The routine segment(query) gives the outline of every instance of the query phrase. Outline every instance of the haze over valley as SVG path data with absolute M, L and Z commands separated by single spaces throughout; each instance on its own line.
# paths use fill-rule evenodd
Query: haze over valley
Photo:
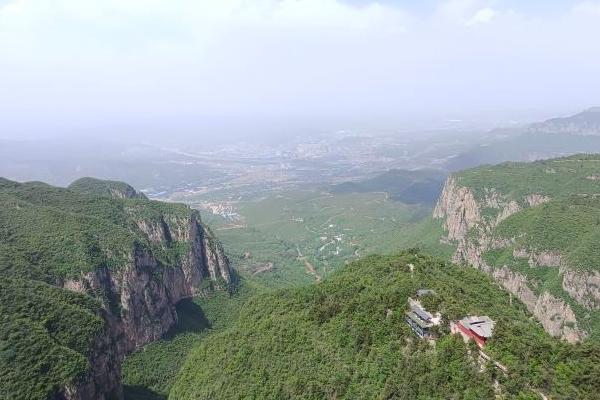
M 600 3 L 593 1 L 434 0 L 421 2 L 353 0 L 83 1 L 0 0 L 0 400 L 436 399 L 597 400 L 600 389 L 600 181 L 600 41 Z

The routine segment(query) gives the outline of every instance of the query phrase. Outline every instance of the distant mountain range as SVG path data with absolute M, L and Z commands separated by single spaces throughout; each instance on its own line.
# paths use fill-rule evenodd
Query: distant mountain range
M 549 119 L 543 122 L 530 124 L 524 128 L 506 129 L 492 131 L 480 142 L 475 144 L 469 149 L 460 153 L 446 162 L 444 167 L 451 171 L 457 171 L 485 164 L 496 164 L 508 161 L 532 161 L 567 156 L 580 153 L 595 153 L 600 152 L 600 107 L 594 107 L 569 117 Z M 496 131 L 503 133 L 495 136 Z
M 549 119 L 543 122 L 530 125 L 528 131 L 531 133 L 555 133 L 575 135 L 600 135 L 600 107 L 593 107 L 574 115 L 566 117 Z

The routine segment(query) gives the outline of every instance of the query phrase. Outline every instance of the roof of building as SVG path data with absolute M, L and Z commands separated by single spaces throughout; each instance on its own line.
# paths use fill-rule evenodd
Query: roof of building
M 411 320 L 422 328 L 428 328 L 433 326 L 433 324 L 432 323 L 422 319 L 413 311 L 407 311 L 405 315 L 411 319 Z
M 436 290 L 423 288 L 424 289 L 418 289 L 417 292 L 416 291 L 418 297 L 426 296 L 429 295 L 433 295 L 437 293 L 434 291 Z
M 460 322 L 464 327 L 471 330 L 478 335 L 484 338 L 490 338 L 492 335 L 495 322 L 487 316 L 470 316 L 463 318 Z
M 427 321 L 431 320 L 432 316 L 430 313 L 426 311 L 421 307 L 415 304 L 411 305 L 411 310 L 422 319 L 426 321 Z

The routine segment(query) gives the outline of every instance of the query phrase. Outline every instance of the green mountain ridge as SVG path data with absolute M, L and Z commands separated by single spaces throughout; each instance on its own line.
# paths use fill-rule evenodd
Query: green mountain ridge
M 595 344 L 572 346 L 549 337 L 539 324 L 531 320 L 523 304 L 513 299 L 479 271 L 446 264 L 440 260 L 414 251 L 408 251 L 395 256 L 374 256 L 352 263 L 319 284 L 255 297 L 245 304 L 238 321 L 230 329 L 210 337 L 193 350 L 170 393 L 169 399 L 236 399 L 257 398 L 322 399 L 326 398 L 349 399 L 472 399 L 495 398 L 495 380 L 503 398 L 538 399 L 543 392 L 557 399 L 594 399 L 600 382 L 600 372 Z M 447 321 L 467 315 L 488 315 L 497 322 L 493 336 L 484 351 L 509 369 L 506 375 L 490 365 L 481 370 L 473 357 L 473 347 L 448 332 Z M 444 322 L 441 327 L 441 338 L 433 345 L 417 338 L 404 321 L 404 311 L 408 309 L 407 299 L 421 288 L 435 289 L 436 295 L 422 300 L 429 309 L 442 311 Z
M 0 178 L 0 319 L 0 399 L 122 399 L 120 364 L 125 354 L 163 335 L 178 320 L 174 304 L 184 298 L 217 288 L 226 288 L 232 281 L 228 263 L 216 238 L 200 224 L 199 214 L 184 205 L 150 201 L 125 184 L 88 179 L 76 182 L 71 189 L 60 188 L 37 182 L 20 183 Z
M 591 336 L 598 339 L 600 332 L 600 294 L 597 289 L 600 278 L 600 187 L 600 155 L 576 155 L 567 157 L 530 163 L 507 163 L 494 166 L 484 166 L 460 172 L 450 178 L 434 215 L 443 221 L 446 230 L 441 239 L 455 245 L 453 260 L 473 265 L 494 275 L 505 287 L 523 300 L 551 334 L 575 341 Z
M 393 232 L 370 248 L 383 252 L 418 245 L 438 258 L 415 249 L 388 256 L 373 254 L 339 268 L 314 284 L 275 290 L 247 271 L 233 295 L 225 290 L 209 296 L 213 289 L 229 289 L 234 277 L 220 243 L 201 222 L 199 213 L 184 205 L 151 201 L 125 183 L 84 178 L 62 189 L 39 182 L 19 183 L 0 178 L 0 321 L 0 399 L 123 399 L 120 364 L 124 357 L 125 399 L 283 399 L 484 399 L 595 399 L 600 388 L 600 264 L 600 155 L 578 155 L 549 160 L 483 166 L 455 173 L 448 177 L 431 218 L 411 216 L 401 225 L 406 232 Z M 506 372 L 480 360 L 475 346 L 450 333 L 448 322 L 468 315 L 487 315 L 496 322 L 492 337 L 483 351 L 506 368 Z M 421 288 L 434 289 L 435 296 L 420 298 L 427 310 L 441 311 L 443 320 L 436 343 L 420 340 L 403 319 L 410 298 Z M 296 223 L 299 210 L 286 206 L 295 198 L 276 197 L 260 208 L 279 235 L 285 237 L 281 222 Z M 411 186 L 401 171 L 391 171 L 372 180 L 344 185 L 331 190 L 378 192 L 399 179 L 404 184 L 384 190 L 391 194 Z M 297 246 L 291 246 L 280 257 L 293 257 L 300 268 L 292 277 L 306 275 Z M 440 183 L 425 171 L 416 184 L 432 187 Z M 341 221 L 314 219 L 329 228 Z M 257 253 L 239 253 L 238 259 L 262 256 Z M 335 199 L 319 199 L 326 206 Z
M 104 180 L 88 177 L 84 177 L 72 182 L 68 187 L 69 190 L 92 195 L 105 196 L 113 198 L 137 198 L 146 199 L 146 196 L 142 193 L 138 192 L 131 186 L 126 183 L 118 181 Z

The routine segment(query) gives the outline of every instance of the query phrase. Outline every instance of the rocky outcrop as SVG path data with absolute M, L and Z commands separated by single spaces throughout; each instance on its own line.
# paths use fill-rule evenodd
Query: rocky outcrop
M 91 347 L 88 358 L 91 366 L 90 371 L 76 383 L 68 385 L 58 394 L 58 399 L 63 400 L 77 399 L 114 400 L 123 398 L 123 391 L 121 383 L 121 371 L 120 367 L 122 359 L 121 355 L 123 350 L 119 348 L 122 327 L 115 323 L 115 317 L 103 311 L 103 315 L 107 323 L 104 329 L 95 339 Z
M 503 207 L 499 207 L 500 210 L 494 222 L 491 227 L 495 227 L 503 221 L 521 210 L 521 208 L 517 202 L 512 200 L 506 203 Z
M 540 295 L 536 294 L 530 287 L 526 277 L 520 273 L 510 270 L 506 265 L 501 268 L 494 270 L 493 275 L 498 282 L 510 292 L 520 299 L 531 313 L 539 320 L 546 331 L 553 336 L 561 337 L 571 343 L 577 342 L 581 340 L 586 336 L 585 332 L 579 329 L 575 314 L 569 305 L 562 300 L 545 291 Z
M 576 271 L 564 269 L 562 271 L 563 276 L 562 287 L 570 296 L 587 309 L 592 310 L 596 310 L 600 309 L 600 273 L 597 271 L 590 272 L 586 271 Z
M 538 194 L 531 194 L 526 196 L 525 195 L 525 200 L 530 207 L 532 207 L 540 205 L 546 203 L 550 201 L 550 197 L 544 195 Z
M 79 383 L 63 390 L 64 399 L 122 399 L 120 384 L 120 364 L 126 354 L 163 336 L 177 322 L 176 303 L 185 298 L 200 294 L 208 288 L 222 286 L 231 282 L 231 273 L 228 261 L 221 246 L 214 236 L 200 224 L 197 212 L 191 212 L 187 218 L 163 216 L 157 221 L 139 220 L 136 226 L 145 234 L 149 241 L 163 247 L 177 246 L 187 249 L 176 265 L 163 265 L 151 250 L 141 247 L 132 249 L 128 263 L 118 268 L 103 267 L 84 274 L 77 278 L 64 281 L 61 285 L 66 289 L 91 295 L 101 300 L 107 329 L 93 345 L 89 358 L 92 372 Z
M 536 194 L 527 195 L 522 200 L 522 205 L 513 199 L 509 199 L 493 188 L 484 188 L 477 199 L 472 189 L 458 184 L 456 177 L 449 177 L 433 214 L 434 218 L 443 219 L 443 227 L 447 234 L 446 238 L 441 238 L 442 242 L 456 244 L 456 249 L 452 257 L 453 262 L 467 264 L 489 273 L 507 289 L 521 300 L 540 321 L 548 333 L 571 342 L 578 341 L 585 337 L 585 332 L 578 327 L 575 315 L 571 307 L 562 300 L 546 292 L 540 294 L 532 290 L 526 276 L 512 271 L 506 266 L 496 269 L 486 263 L 483 255 L 487 250 L 505 248 L 515 244 L 515 238 L 499 238 L 494 235 L 494 229 L 502 221 L 521 210 L 523 206 L 538 206 L 550 200 L 547 196 Z M 591 283 L 582 286 L 584 276 L 565 273 L 563 283 L 566 292 L 580 303 L 592 307 L 600 297 L 598 282 L 588 275 Z M 535 251 L 517 247 L 513 252 L 514 258 L 527 258 L 530 267 L 559 267 L 563 264 L 560 254 L 554 251 Z
M 458 241 L 463 240 L 470 229 L 476 226 L 481 219 L 479 208 L 472 191 L 469 188 L 458 186 L 454 177 L 449 177 L 445 184 L 440 198 L 434 210 L 434 218 L 445 218 L 444 223 L 444 227 L 447 232 L 448 239 Z
M 513 258 L 524 258 L 528 259 L 528 265 L 533 268 L 536 267 L 560 267 L 562 264 L 562 258 L 559 252 L 555 251 L 533 251 L 523 248 L 518 248 L 513 251 Z
M 121 188 L 109 188 L 109 191 L 112 198 L 117 199 L 131 199 L 133 198 L 144 199 L 148 198 L 142 193 L 137 191 L 130 185 L 126 185 L 125 187 Z

